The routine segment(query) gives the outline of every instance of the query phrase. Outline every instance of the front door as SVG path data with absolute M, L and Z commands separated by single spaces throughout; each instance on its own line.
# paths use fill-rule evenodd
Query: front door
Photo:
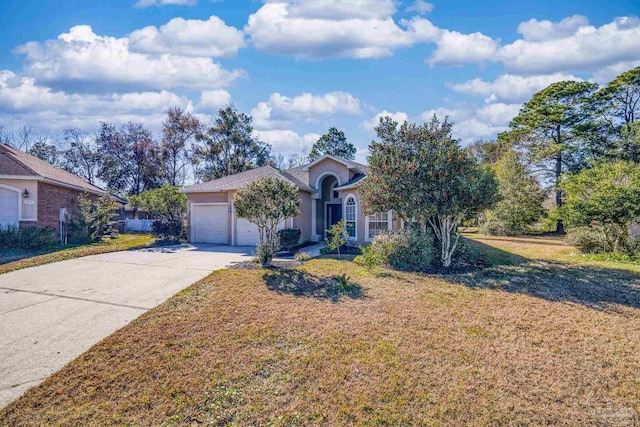
M 326 204 L 326 229 L 330 228 L 342 219 L 342 205 L 338 203 L 339 204 Z

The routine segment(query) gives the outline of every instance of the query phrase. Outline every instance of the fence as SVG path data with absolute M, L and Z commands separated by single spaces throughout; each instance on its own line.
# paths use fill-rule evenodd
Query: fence
M 152 225 L 155 220 L 141 219 L 125 219 L 125 232 L 148 232 L 152 231 Z

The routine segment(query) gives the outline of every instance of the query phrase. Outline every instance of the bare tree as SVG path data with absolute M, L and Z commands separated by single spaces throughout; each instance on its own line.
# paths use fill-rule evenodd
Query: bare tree
M 100 158 L 95 143 L 89 136 L 85 134 L 78 128 L 71 127 L 64 130 L 62 137 L 63 153 L 63 168 L 68 171 L 81 177 L 92 184 L 96 184 Z
M 162 126 L 162 131 L 161 150 L 165 176 L 169 184 L 173 186 L 184 184 L 186 167 L 190 164 L 191 155 L 187 145 L 190 140 L 193 140 L 201 129 L 201 125 L 198 119 L 191 114 L 186 112 L 179 107 L 173 107 L 168 110 L 167 117 Z
M 307 145 L 298 152 L 290 155 L 288 159 L 288 167 L 291 168 L 299 167 L 309 163 L 310 154 L 311 150 Z

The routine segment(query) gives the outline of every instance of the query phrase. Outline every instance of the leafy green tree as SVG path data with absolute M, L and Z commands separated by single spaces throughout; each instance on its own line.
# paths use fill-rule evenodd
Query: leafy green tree
M 441 123 L 435 115 L 430 121 L 421 125 L 405 123 L 400 126 L 389 117 L 383 117 L 376 129 L 379 141 L 371 142 L 369 160 L 370 171 L 360 188 L 366 212 L 370 213 L 391 210 L 405 221 L 415 219 L 422 230 L 432 227 L 440 245 L 440 261 L 444 267 L 449 267 L 459 239 L 457 226 L 463 219 L 476 215 L 493 204 L 496 194 L 496 183 L 490 170 L 479 165 L 471 156 L 468 150 L 461 148 L 458 141 L 452 138 L 452 124 L 446 119 Z
M 616 162 L 614 163 L 600 163 L 575 175 L 569 176 L 563 181 L 562 187 L 566 194 L 566 203 L 562 210 L 567 219 L 570 227 L 588 226 L 602 233 L 610 249 L 617 252 L 624 250 L 629 238 L 629 226 L 640 217 L 640 165 L 629 162 Z
M 178 192 L 179 187 L 165 184 L 161 187 L 156 189 L 148 190 L 138 195 L 130 196 L 129 203 L 138 209 L 143 209 L 147 211 L 155 221 L 153 225 L 153 230 L 161 239 L 174 241 L 180 239 L 183 234 L 183 226 L 187 208 L 187 199 L 185 195 Z
M 259 258 L 265 267 L 270 266 L 273 257 L 279 248 L 277 232 L 277 227 L 284 219 L 300 215 L 300 201 L 297 188 L 284 180 L 272 177 L 264 177 L 249 183 L 239 189 L 236 193 L 233 204 L 237 216 L 246 219 L 258 227 L 260 243 L 258 249 Z
M 252 117 L 242 113 L 238 113 L 233 105 L 219 110 L 218 115 L 207 129 L 195 137 L 204 145 L 197 148 L 194 154 L 196 158 L 204 163 L 198 170 L 198 176 L 206 180 L 219 178 L 252 169 L 266 164 L 271 160 L 270 156 L 271 146 L 261 141 L 253 135 Z
M 622 73 L 600 90 L 597 94 L 597 99 L 601 104 L 604 113 L 608 120 L 614 124 L 628 125 L 634 123 L 638 120 L 640 113 L 640 67 L 636 67 Z
M 511 142 L 507 140 L 498 139 L 494 141 L 488 141 L 480 140 L 473 143 L 468 146 L 468 149 L 470 153 L 479 163 L 492 165 L 498 162 L 504 154 L 510 150 L 512 146 Z
M 346 244 L 348 235 L 345 229 L 346 223 L 344 220 L 341 220 L 336 223 L 326 230 L 327 236 L 325 240 L 329 249 L 337 251 L 338 259 L 342 259 L 341 258 L 340 248 Z
M 162 166 L 159 145 L 152 137 L 151 132 L 143 124 L 130 122 L 117 129 L 115 125 L 102 121 L 100 131 L 96 139 L 97 148 L 100 155 L 100 167 L 98 171 L 98 177 L 104 181 L 111 190 L 124 194 L 135 195 L 147 190 L 159 187 L 164 179 L 161 175 Z
M 198 118 L 178 107 L 172 107 L 167 112 L 167 117 L 162 125 L 162 137 L 160 147 L 167 183 L 172 186 L 180 185 L 184 183 L 185 173 L 185 168 L 191 163 L 190 148 L 188 145 L 189 141 L 194 140 L 200 130 L 201 126 Z
M 313 161 L 327 154 L 354 161 L 357 150 L 353 144 L 347 142 L 344 132 L 334 127 L 331 127 L 326 134 L 322 135 L 318 141 L 314 143 L 309 154 L 309 160 Z
M 517 235 L 526 232 L 530 225 L 539 219 L 543 211 L 542 205 L 545 195 L 536 179 L 528 173 L 520 161 L 514 149 L 506 152 L 494 166 L 495 175 L 498 183 L 498 191 L 500 199 L 493 207 L 489 216 L 499 223 L 503 233 L 509 235 Z
M 72 238 L 72 243 L 99 242 L 107 231 L 108 232 L 111 224 L 110 220 L 119 206 L 117 202 L 109 195 L 102 196 L 96 199 L 85 193 L 78 197 L 78 209 L 77 216 L 71 218 L 74 231 Z
M 597 88 L 596 84 L 587 82 L 563 81 L 552 84 L 538 93 L 534 94 L 531 100 L 524 104 L 520 112 L 512 121 L 510 125 L 512 129 L 509 136 L 519 142 L 521 146 L 525 148 L 531 162 L 538 165 L 539 171 L 544 172 L 553 178 L 556 194 L 555 202 L 558 207 L 562 206 L 562 195 L 559 185 L 562 174 L 566 171 L 575 172 L 584 166 L 582 139 L 575 133 L 576 127 L 588 121 L 590 117 L 588 103 L 592 94 Z M 563 221 L 559 219 L 556 225 L 556 231 L 560 233 L 564 232 Z

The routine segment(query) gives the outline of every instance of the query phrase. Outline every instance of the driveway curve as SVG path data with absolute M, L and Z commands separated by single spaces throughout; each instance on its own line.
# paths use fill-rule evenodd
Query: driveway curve
M 202 245 L 181 245 L 95 255 L 26 269 L 0 275 L 0 407 L 19 397 L 26 389 L 37 384 L 102 339 L 168 298 L 214 271 L 250 258 L 250 248 Z

